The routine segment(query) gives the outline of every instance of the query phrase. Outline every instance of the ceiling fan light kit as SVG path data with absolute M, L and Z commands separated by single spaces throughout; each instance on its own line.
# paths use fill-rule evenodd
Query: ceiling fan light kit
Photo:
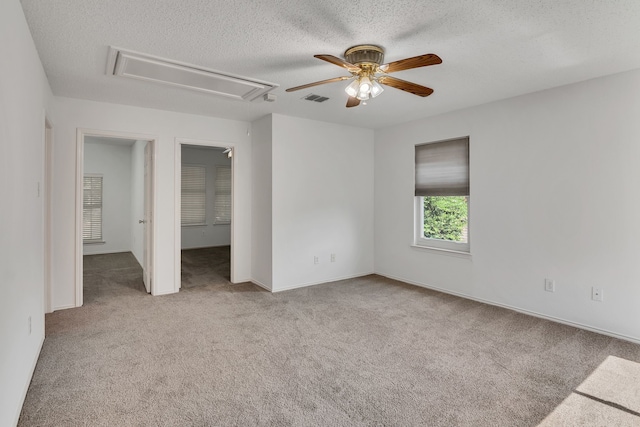
M 399 71 L 443 63 L 441 59 L 435 54 L 426 54 L 381 65 L 384 59 L 384 48 L 374 45 L 357 45 L 346 50 L 343 59 L 330 55 L 313 55 L 317 58 L 345 68 L 352 75 L 329 79 L 287 89 L 286 91 L 290 92 L 322 84 L 354 79 L 345 89 L 349 97 L 347 104 L 348 108 L 357 106 L 362 102 L 378 96 L 384 91 L 383 85 L 390 86 L 422 97 L 426 97 L 433 93 L 433 89 L 389 76 L 387 74 Z

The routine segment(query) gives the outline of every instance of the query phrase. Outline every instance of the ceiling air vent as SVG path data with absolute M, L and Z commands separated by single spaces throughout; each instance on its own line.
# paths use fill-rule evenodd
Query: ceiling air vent
M 224 73 L 192 65 L 169 60 L 145 54 L 110 47 L 106 74 L 166 84 L 211 94 L 223 96 L 239 100 L 251 101 L 278 87 L 276 84 Z
M 310 101 L 319 102 L 323 102 L 329 99 L 330 98 L 314 94 L 309 94 L 302 98 L 302 99 Z

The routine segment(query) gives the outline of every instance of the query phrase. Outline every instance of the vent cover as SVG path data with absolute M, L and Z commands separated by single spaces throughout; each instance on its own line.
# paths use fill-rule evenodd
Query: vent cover
M 176 86 L 188 89 L 226 97 L 238 100 L 251 101 L 278 87 L 276 84 L 223 73 L 208 69 L 122 49 L 110 47 L 106 74 L 111 75 L 131 78 Z
M 329 99 L 330 98 L 314 94 L 309 94 L 302 98 L 302 99 L 310 101 L 319 102 L 323 102 Z

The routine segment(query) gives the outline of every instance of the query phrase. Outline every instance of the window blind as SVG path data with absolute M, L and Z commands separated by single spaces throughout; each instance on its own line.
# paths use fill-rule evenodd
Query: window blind
M 182 165 L 181 178 L 181 225 L 200 225 L 206 223 L 206 186 L 205 182 L 206 176 L 206 167 L 189 165 Z
M 102 199 L 103 177 L 96 175 L 85 175 L 83 178 L 83 241 L 98 241 L 102 240 Z
M 214 210 L 214 224 L 227 224 L 231 222 L 231 167 L 216 167 L 215 187 Z
M 469 137 L 440 142 L 416 145 L 415 150 L 415 196 L 469 196 Z

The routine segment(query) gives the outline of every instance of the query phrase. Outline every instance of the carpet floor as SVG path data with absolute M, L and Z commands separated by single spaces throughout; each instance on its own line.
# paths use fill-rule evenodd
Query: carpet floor
M 95 286 L 87 280 L 84 307 L 46 314 L 46 338 L 20 417 L 19 426 L 508 426 L 537 426 L 562 403 L 610 356 L 640 363 L 639 345 L 460 298 L 416 287 L 374 275 L 273 294 L 249 283 L 184 287 L 179 293 L 160 297 L 148 296 L 129 272 L 136 267 L 113 260 L 113 270 L 97 268 L 90 273 L 100 277 Z
M 181 283 L 183 288 L 188 288 L 198 286 L 217 286 L 230 284 L 230 246 L 221 246 L 184 250 L 182 250 L 182 260 Z

